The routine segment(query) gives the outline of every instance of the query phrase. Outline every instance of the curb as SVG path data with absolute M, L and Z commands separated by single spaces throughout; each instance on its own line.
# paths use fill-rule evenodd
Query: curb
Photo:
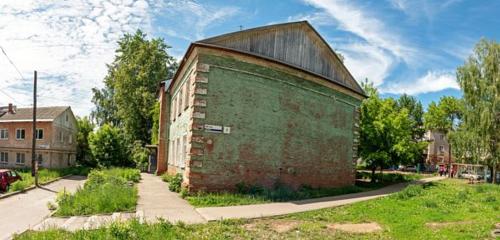
M 31 186 L 26 188 L 22 190 L 19 190 L 14 192 L 8 193 L 4 195 L 0 196 L 0 199 L 2 199 L 10 197 L 18 194 L 27 192 L 36 188 L 37 187 L 33 185 Z M 38 184 L 41 186 L 44 186 L 54 182 L 70 176 L 73 176 L 73 174 L 69 174 L 46 182 Z

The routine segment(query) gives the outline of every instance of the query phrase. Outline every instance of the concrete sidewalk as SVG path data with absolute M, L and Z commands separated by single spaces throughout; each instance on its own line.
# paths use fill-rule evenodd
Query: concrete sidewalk
M 67 191 L 71 192 L 75 191 L 77 187 L 83 185 L 86 177 L 78 176 L 71 176 L 41 187 L 0 200 L 0 239 L 11 239 L 12 234 L 22 232 L 26 230 L 40 222 L 50 214 L 50 212 L 47 206 L 47 202 L 54 201 L 57 193 L 58 192 L 64 189 Z
M 169 191 L 167 183 L 163 182 L 160 177 L 150 174 L 142 173 L 140 182 L 138 185 L 139 193 L 139 197 L 137 209 L 137 215 L 141 217 L 148 222 L 156 221 L 159 217 L 174 223 L 180 221 L 187 223 L 203 223 L 207 221 L 185 200 L 180 197 L 179 194 Z
M 212 221 L 225 219 L 254 218 L 274 216 L 301 212 L 314 210 L 345 205 L 354 203 L 383 197 L 401 190 L 405 188 L 408 184 L 406 183 L 401 183 L 375 190 L 366 192 L 356 193 L 337 196 L 289 202 L 273 203 L 249 205 L 238 206 L 218 207 L 197 208 L 196 210 L 208 221 Z M 420 180 L 415 183 L 420 184 L 444 179 L 444 177 L 433 177 Z

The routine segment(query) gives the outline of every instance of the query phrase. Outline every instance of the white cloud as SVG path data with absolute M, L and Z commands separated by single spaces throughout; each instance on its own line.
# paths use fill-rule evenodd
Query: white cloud
M 102 86 L 102 80 L 106 73 L 106 63 L 110 63 L 113 59 L 116 42 L 125 32 L 133 32 L 139 28 L 143 29 L 146 33 L 150 33 L 152 29 L 153 9 L 157 9 L 158 3 L 141 0 L 116 0 L 112 1 L 98 0 L 68 1 L 43 1 L 29 0 L 23 1 L 9 0 L 0 2 L 0 45 L 5 49 L 24 76 L 25 80 L 21 79 L 19 75 L 7 61 L 5 57 L 0 55 L 0 88 L 14 98 L 16 103 L 22 106 L 31 105 L 33 70 L 38 70 L 39 86 L 39 106 L 56 105 L 71 105 L 77 114 L 88 114 L 92 106 L 90 102 L 92 87 Z M 0 93 L 0 106 L 13 101 L 4 94 Z
M 394 83 L 380 89 L 381 93 L 388 93 L 401 94 L 405 93 L 411 95 L 416 95 L 426 93 L 434 92 L 438 92 L 447 89 L 460 89 L 459 84 L 457 83 L 455 75 L 449 72 L 439 72 L 429 71 L 423 76 L 412 82 L 406 82 Z
M 355 37 L 346 40 L 331 42 L 336 49 L 345 56 L 345 64 L 357 81 L 363 81 L 367 78 L 377 86 L 382 85 L 385 79 L 396 65 L 403 62 L 413 64 L 417 62 L 417 50 L 408 44 L 392 29 L 383 22 L 371 14 L 368 10 L 356 5 L 352 1 L 338 0 L 334 1 L 324 0 L 302 0 L 306 3 L 316 8 L 319 11 L 312 14 L 289 17 L 288 21 L 295 20 L 306 20 L 311 21 L 313 25 L 327 27 L 335 27 L 340 30 L 354 35 Z
M 450 7 L 462 1 L 463 0 L 447 0 L 443 1 L 423 0 L 389 0 L 393 8 L 397 9 L 397 10 L 401 11 L 413 19 L 419 19 L 423 17 L 430 21 L 434 19 L 436 15 Z
M 205 32 L 207 29 L 216 25 L 239 13 L 239 8 L 231 6 L 225 6 L 221 7 L 210 5 L 203 5 L 191 0 L 174 0 L 168 2 L 163 5 L 163 11 L 162 15 L 172 23 L 171 25 L 175 25 L 175 28 L 173 28 L 162 30 L 165 34 L 192 42 L 205 38 Z M 181 29 L 182 33 L 177 30 Z
M 400 39 L 396 33 L 389 30 L 383 22 L 372 16 L 363 9 L 355 5 L 350 1 L 346 1 L 340 0 L 336 1 L 322 0 L 303 0 L 307 3 L 315 7 L 322 9 L 339 23 L 339 28 L 357 35 L 371 45 L 385 49 L 395 56 L 409 63 L 414 57 L 415 49 L 404 44 L 402 39 Z
M 0 1 L 0 45 L 5 49 L 24 76 L 24 81 L 0 52 L 0 106 L 12 102 L 22 106 L 29 106 L 32 101 L 32 84 L 33 70 L 38 70 L 39 84 L 39 106 L 58 105 L 71 105 L 77 114 L 88 114 L 93 106 L 90 101 L 92 87 L 103 87 L 102 80 L 107 72 L 106 64 L 113 61 L 117 45 L 116 41 L 126 32 L 135 32 L 138 27 L 150 36 L 155 32 L 163 32 L 164 28 L 167 34 L 192 41 L 203 37 L 206 29 L 219 23 L 236 14 L 238 9 L 230 6 L 218 7 L 210 5 L 205 6 L 190 0 L 92 0 L 70 1 L 63 0 L 49 1 L 26 0 L 22 1 L 12 0 Z M 159 28 L 152 25 L 159 17 L 167 17 L 172 24 L 162 22 Z M 182 53 L 172 50 L 174 56 L 181 56 Z M 179 24 L 174 28 L 169 28 L 173 24 Z M 3 92 L 14 98 L 14 101 Z
M 355 78 L 360 82 L 364 81 L 367 77 L 376 86 L 380 86 L 388 75 L 397 60 L 383 49 L 369 44 L 357 43 L 351 43 L 349 44 L 343 44 L 337 45 L 338 51 L 345 56 L 345 64 Z

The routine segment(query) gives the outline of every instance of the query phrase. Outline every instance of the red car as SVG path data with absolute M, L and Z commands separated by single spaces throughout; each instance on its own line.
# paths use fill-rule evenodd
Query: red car
M 14 170 L 4 169 L 0 169 L 0 191 L 5 191 L 5 192 L 9 190 L 10 185 L 14 182 L 18 180 L 22 180 L 21 176 L 15 171 Z

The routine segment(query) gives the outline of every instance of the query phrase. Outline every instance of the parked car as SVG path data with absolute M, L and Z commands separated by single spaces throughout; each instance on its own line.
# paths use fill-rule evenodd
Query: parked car
M 0 191 L 4 191 L 4 192 L 8 191 L 11 184 L 19 180 L 22 180 L 21 176 L 15 171 L 14 170 L 4 169 L 0 169 Z
M 479 180 L 483 179 L 483 176 L 481 175 L 467 172 L 463 172 L 461 175 L 462 178 L 474 180 Z

